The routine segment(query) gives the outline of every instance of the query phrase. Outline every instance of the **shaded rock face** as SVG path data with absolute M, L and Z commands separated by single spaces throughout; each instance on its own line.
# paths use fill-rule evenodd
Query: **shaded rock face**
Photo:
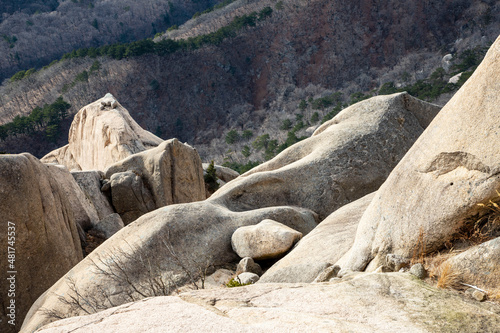
M 113 205 L 124 221 L 127 224 L 135 220 L 142 215 L 150 211 L 154 210 L 155 207 L 152 195 L 145 187 L 141 178 L 141 177 L 130 171 L 125 172 L 117 172 L 110 177 L 111 195 Z
M 316 130 L 313 136 L 290 147 L 270 161 L 255 168 L 226 185 L 223 191 L 216 192 L 212 198 L 218 198 L 229 207 L 243 207 L 247 208 L 286 205 L 294 205 L 308 208 L 319 214 L 321 220 L 340 207 L 378 189 L 395 166 L 433 118 L 439 112 L 440 107 L 415 99 L 404 92 L 392 95 L 375 97 L 356 104 L 346 109 Z
M 114 211 L 109 201 L 105 195 L 101 191 L 101 180 L 103 177 L 102 172 L 95 171 L 76 171 L 70 172 L 83 192 L 87 199 L 91 201 L 97 212 L 99 219 L 102 219 L 114 213 Z
M 62 188 L 72 208 L 76 223 L 84 230 L 88 230 L 99 221 L 99 215 L 91 200 L 87 197 L 66 167 L 59 165 L 53 165 L 49 167 L 54 177 Z
M 140 216 L 157 208 L 172 204 L 205 200 L 205 186 L 201 161 L 195 149 L 186 144 L 183 144 L 176 139 L 171 139 L 163 142 L 157 147 L 131 156 L 109 166 L 105 171 L 105 177 L 111 180 L 111 194 L 114 207 L 121 216 L 126 224 L 136 219 Z
M 6 271 L 16 271 L 15 278 L 15 301 L 16 317 L 14 326 L 7 324 L 6 313 L 2 310 L 0 327 L 2 332 L 14 332 L 19 330 L 30 305 L 47 289 L 82 259 L 82 252 L 76 222 L 71 203 L 59 177 L 55 176 L 53 172 L 65 172 L 71 177 L 66 170 L 53 170 L 57 167 L 44 165 L 30 154 L 0 155 L 0 202 L 1 224 L 0 241 L 3 245 L 0 249 L 3 270 L 0 274 L 0 287 L 4 292 L 2 296 L 2 309 L 6 309 L 10 301 L 6 294 L 11 285 L 6 278 L 12 276 Z M 8 246 L 15 249 L 15 260 L 7 264 Z
M 236 178 L 240 175 L 239 173 L 229 168 L 222 166 L 218 165 L 214 165 L 216 171 L 216 175 L 218 179 L 224 183 L 220 185 L 222 185 Z M 202 166 L 205 173 L 210 164 L 208 163 L 203 163 Z
M 246 257 L 242 259 L 241 259 L 237 266 L 236 271 L 237 275 L 239 273 L 248 272 L 257 274 L 258 276 L 262 275 L 262 269 L 260 265 L 254 262 L 254 260 L 250 257 Z
M 380 189 L 361 219 L 353 247 L 343 269 L 362 270 L 370 263 L 369 269 L 376 268 L 386 254 L 393 253 L 409 258 L 418 245 L 421 232 L 426 251 L 438 250 L 461 228 L 466 218 L 476 213 L 479 208 L 477 203 L 486 202 L 497 195 L 495 191 L 500 185 L 500 147 L 498 143 L 499 128 L 498 107 L 500 103 L 500 39 L 497 39 L 473 75 L 446 105 L 394 170 Z
M 194 275 L 207 268 L 207 264 L 211 266 L 218 266 L 237 261 L 238 257 L 231 248 L 231 236 L 238 227 L 256 224 L 265 219 L 278 221 L 306 235 L 317 225 L 316 215 L 307 209 L 288 207 L 274 207 L 236 212 L 209 201 L 166 206 L 145 215 L 121 230 L 90 254 L 55 284 L 33 305 L 21 331 L 29 332 L 55 319 L 48 318 L 41 312 L 40 308 L 50 309 L 71 316 L 82 314 L 82 309 L 73 308 L 60 302 L 57 295 L 74 295 L 68 278 L 74 278 L 75 286 L 84 298 L 96 300 L 102 306 L 110 307 L 107 296 L 116 304 L 127 303 L 131 296 L 138 300 L 146 296 L 155 296 L 149 280 L 151 276 L 162 278 L 168 288 L 174 289 L 187 282 L 187 273 Z M 125 269 L 127 277 L 116 278 L 97 273 L 96 264 L 104 271 L 118 272 L 111 263 L 119 263 L 120 267 Z M 184 269 L 178 265 L 179 261 L 184 263 Z M 133 285 L 142 295 L 133 290 Z M 148 258 L 144 262 L 141 258 Z
M 88 316 L 70 318 L 52 323 L 36 332 L 42 333 L 59 333 L 71 331 L 76 333 L 169 331 L 176 332 L 181 328 L 182 332 L 313 332 L 448 332 L 496 332 L 500 323 L 500 306 L 464 300 L 460 296 L 430 287 L 422 288 L 420 283 L 408 274 L 393 273 L 389 274 L 367 274 L 335 283 L 307 284 L 257 284 L 243 287 L 212 290 L 203 290 L 187 292 L 175 297 L 157 297 L 134 303 L 129 303 Z
M 105 238 L 107 239 L 109 238 L 124 227 L 124 223 L 121 218 L 119 214 L 115 213 L 113 213 L 102 219 L 95 225 L 94 224 L 94 228 L 98 231 L 103 233 Z
M 75 116 L 69 132 L 69 144 L 50 153 L 42 158 L 42 162 L 52 162 L 64 165 L 70 169 L 87 170 L 103 170 L 110 165 L 131 155 L 159 145 L 163 140 L 143 129 L 132 119 L 127 110 L 120 105 L 110 93 L 106 96 L 82 108 Z
M 270 282 L 277 283 L 313 282 L 318 275 L 327 267 L 337 262 L 350 248 L 354 241 L 358 224 L 364 211 L 376 194 L 372 193 L 345 206 L 339 209 L 330 215 L 324 220 L 311 232 L 301 239 L 297 245 L 289 253 L 270 268 L 262 275 L 259 283 L 266 283 Z
M 247 226 L 239 228 L 234 232 L 231 238 L 232 249 L 242 258 L 249 257 L 256 260 L 260 260 L 278 258 L 291 248 L 302 237 L 301 233 L 273 220 L 266 219 L 256 225 Z

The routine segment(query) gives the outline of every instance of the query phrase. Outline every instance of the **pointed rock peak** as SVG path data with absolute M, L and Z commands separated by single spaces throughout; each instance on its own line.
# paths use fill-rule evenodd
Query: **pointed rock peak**
M 154 135 L 137 124 L 126 109 L 120 105 L 113 95 L 109 93 L 102 98 L 82 108 L 75 116 L 70 129 L 68 145 L 52 152 L 45 156 L 42 161 L 47 163 L 51 162 L 66 165 L 69 169 L 88 170 L 105 170 L 108 166 L 136 153 L 158 146 L 163 140 Z M 102 112 L 113 110 L 116 112 Z

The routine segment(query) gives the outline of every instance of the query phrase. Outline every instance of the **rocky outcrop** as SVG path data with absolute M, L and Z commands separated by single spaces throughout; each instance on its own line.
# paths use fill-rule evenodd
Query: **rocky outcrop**
M 290 205 L 305 207 L 314 211 L 323 219 L 331 213 L 346 204 L 378 189 L 395 166 L 441 108 L 416 99 L 405 93 L 399 93 L 394 95 L 374 97 L 351 106 L 317 129 L 313 136 L 290 147 L 270 161 L 255 168 L 226 185 L 223 191 L 218 191 L 212 197 L 215 201 L 217 197 L 229 207 L 244 207 L 248 209 L 255 207 Z
M 151 133 L 141 128 L 131 117 L 126 109 L 118 103 L 110 93 L 106 96 L 82 108 L 75 116 L 69 132 L 69 144 L 45 156 L 42 161 L 47 163 L 51 162 L 66 165 L 69 169 L 88 170 L 104 170 L 112 164 L 134 154 L 159 145 L 163 141 Z M 105 107 L 100 109 L 103 101 Z M 114 108 L 110 107 L 113 101 Z
M 234 251 L 242 258 L 249 257 L 255 260 L 260 260 L 278 258 L 290 249 L 302 237 L 301 233 L 286 226 L 276 221 L 267 219 L 255 225 L 247 226 L 238 228 L 233 234 L 231 238 L 231 244 Z
M 303 238 L 300 241 L 289 253 L 275 264 L 269 268 L 261 278 L 260 283 L 272 282 L 277 283 L 313 282 L 322 271 L 335 263 L 344 256 L 353 244 L 358 224 L 364 211 L 376 194 L 372 193 L 362 198 L 339 209 L 330 215 L 324 220 L 311 232 Z
M 124 303 L 124 295 L 137 294 L 133 287 L 122 281 L 114 281 L 100 275 L 99 282 L 103 284 L 102 290 L 95 286 L 93 262 L 119 262 L 126 267 L 125 271 L 134 284 L 147 285 L 144 279 L 151 275 L 166 278 L 165 274 L 174 274 L 175 278 L 167 285 L 185 284 L 187 275 L 197 276 L 202 265 L 221 265 L 237 261 L 238 257 L 231 248 L 231 236 L 238 227 L 257 224 L 265 219 L 275 220 L 305 235 L 316 226 L 316 221 L 322 219 L 339 207 L 377 188 L 389 172 L 435 114 L 440 107 L 419 101 L 403 93 L 389 96 L 381 96 L 365 101 L 346 109 L 330 122 L 319 128 L 313 137 L 288 148 L 274 159 L 245 175 L 231 181 L 205 201 L 164 207 L 141 217 L 118 233 L 92 253 L 78 266 L 51 288 L 51 293 L 64 294 L 70 292 L 67 277 L 79 277 L 74 286 L 86 296 L 106 303 L 106 293 L 113 293 L 113 304 Z M 140 177 L 155 199 L 167 194 L 158 175 L 162 161 L 166 147 L 181 147 L 180 143 L 174 140 L 150 150 L 129 157 L 109 167 L 105 173 L 107 178 L 118 172 L 132 172 Z M 25 329 L 33 328 L 48 321 L 36 311 L 41 307 L 68 312 L 78 316 L 83 310 L 66 310 L 50 292 L 35 303 L 25 324 Z M 140 258 L 151 258 L 148 267 L 161 269 L 161 273 L 145 273 L 144 263 L 136 262 Z M 183 261 L 190 272 L 186 275 L 185 269 L 178 267 L 179 260 Z M 105 271 L 112 271 L 113 267 L 101 267 Z M 187 170 L 188 166 L 181 166 L 178 170 Z M 120 258 L 107 259 L 114 254 Z M 201 194 L 205 189 L 200 185 Z
M 74 295 L 75 288 L 84 299 L 91 300 L 87 310 L 92 311 L 90 306 L 110 307 L 109 299 L 115 304 L 122 304 L 133 298 L 137 299 L 154 295 L 159 292 L 156 286 L 162 283 L 166 288 L 162 292 L 166 293 L 190 281 L 189 276 L 196 276 L 210 268 L 237 261 L 238 257 L 231 248 L 231 236 L 238 227 L 256 224 L 265 219 L 278 221 L 304 234 L 310 232 L 317 224 L 315 214 L 307 209 L 287 207 L 277 207 L 257 209 L 249 211 L 233 211 L 210 201 L 202 201 L 186 204 L 170 205 L 146 214 L 114 235 L 111 239 L 102 244 L 56 283 L 33 305 L 23 326 L 22 332 L 29 332 L 55 319 L 46 317 L 40 308 L 67 315 L 79 315 L 85 313 L 81 308 L 61 303 L 57 295 Z
M 82 259 L 82 252 L 73 208 L 68 196 L 68 183 L 54 173 L 66 173 L 72 179 L 67 171 L 44 165 L 30 154 L 0 155 L 0 211 L 1 216 L 0 253 L 3 262 L 0 283 L 0 289 L 4 291 L 2 295 L 1 332 L 17 332 L 31 304 L 48 288 Z M 6 323 L 13 318 L 6 317 L 6 312 L 11 300 L 15 301 L 15 327 Z M 9 288 L 16 296 L 7 297 Z
M 258 284 L 235 288 L 186 292 L 176 297 L 157 297 L 123 305 L 91 315 L 66 319 L 48 325 L 36 332 L 43 333 L 82 332 L 142 332 L 149 331 L 188 332 L 329 332 L 466 332 L 496 332 L 500 324 L 500 307 L 496 304 L 488 304 L 465 300 L 458 295 L 430 287 L 422 288 L 421 283 L 407 274 L 392 273 L 388 274 L 367 274 L 334 283 L 308 284 Z
M 394 170 L 380 189 L 361 219 L 350 255 L 342 268 L 355 270 L 374 269 L 381 264 L 386 254 L 392 253 L 409 258 L 422 242 L 427 252 L 437 250 L 450 240 L 457 231 L 462 228 L 467 217 L 475 215 L 481 207 L 477 203 L 486 202 L 497 195 L 495 191 L 500 185 L 500 146 L 498 145 L 500 121 L 498 117 L 500 70 L 500 37 L 491 47 L 483 61 L 472 76 L 442 110 Z
M 105 171 L 105 175 L 111 182 L 111 195 L 114 207 L 121 216 L 126 224 L 136 219 L 140 216 L 157 208 L 172 204 L 205 200 L 205 185 L 203 177 L 202 163 L 196 150 L 186 144 L 183 144 L 176 139 L 171 139 L 163 142 L 157 147 L 133 155 L 109 166 Z

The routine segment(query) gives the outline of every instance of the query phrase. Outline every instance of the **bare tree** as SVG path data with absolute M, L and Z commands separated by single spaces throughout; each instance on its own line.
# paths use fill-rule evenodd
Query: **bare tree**
M 154 257 L 143 247 L 133 246 L 127 243 L 128 249 L 116 248 L 109 252 L 97 255 L 97 258 L 91 259 L 94 273 L 99 277 L 93 287 L 92 291 L 82 291 L 73 277 L 66 277 L 69 292 L 58 297 L 59 302 L 64 306 L 64 311 L 42 308 L 41 310 L 47 318 L 61 319 L 84 314 L 91 314 L 126 303 L 140 300 L 145 298 L 157 296 L 166 296 L 177 290 L 182 286 L 189 285 L 196 289 L 204 289 L 206 276 L 215 270 L 209 261 L 203 263 L 192 257 L 181 256 L 176 252 L 174 247 L 167 237 L 161 241 L 161 247 Z M 169 265 L 164 265 L 167 261 Z

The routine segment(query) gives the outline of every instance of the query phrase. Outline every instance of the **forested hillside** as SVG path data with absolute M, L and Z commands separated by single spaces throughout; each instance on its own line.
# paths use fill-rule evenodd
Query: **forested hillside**
M 311 0 L 307 1 L 239 0 L 188 21 L 185 25 L 162 34 L 153 41 L 116 44 L 108 48 L 82 49 L 66 55 L 64 59 L 43 70 L 22 73 L 0 87 L 0 123 L 9 123 L 17 114 L 28 115 L 35 107 L 53 103 L 60 96 L 71 105 L 70 113 L 110 92 L 126 107 L 141 126 L 166 139 L 176 137 L 195 146 L 205 160 L 215 159 L 217 163 L 227 162 L 236 168 L 243 163 L 268 159 L 287 146 L 311 134 L 310 128 L 332 117 L 344 107 L 369 96 L 407 90 L 413 95 L 442 105 L 470 75 L 500 30 L 499 1 L 475 1 L 457 0 L 441 2 L 396 1 L 388 0 L 375 3 L 365 0 L 347 2 Z M 64 143 L 69 124 L 62 121 L 58 142 L 43 144 L 24 134 L 16 134 L 1 142 L 0 150 L 12 152 L 30 150 L 39 157 Z M 449 81 L 452 77 L 463 72 L 462 77 Z
M 120 42 L 128 42 L 153 36 L 173 25 L 179 25 L 193 16 L 197 12 L 203 11 L 217 4 L 221 0 L 147 0 L 143 1 L 121 0 L 51 0 L 47 1 L 33 0 L 12 1 L 8 0 L 0 3 L 0 62 L 0 81 L 20 70 L 42 67 L 66 53 L 78 48 L 87 47 L 93 47 Z

